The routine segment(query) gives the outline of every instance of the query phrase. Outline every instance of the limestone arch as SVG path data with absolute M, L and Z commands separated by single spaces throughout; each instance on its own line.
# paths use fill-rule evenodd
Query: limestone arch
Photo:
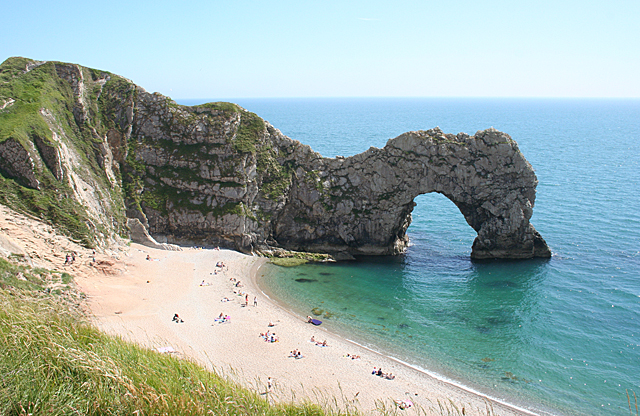
M 283 246 L 296 250 L 334 252 L 355 255 L 375 255 L 398 254 L 405 250 L 408 240 L 406 233 L 417 195 L 439 192 L 456 205 L 468 223 L 478 234 L 473 243 L 471 257 L 475 259 L 549 257 L 551 253 L 540 235 L 529 222 L 533 211 L 537 179 L 533 170 L 520 151 L 516 142 L 506 134 L 492 129 L 477 132 L 475 136 L 445 134 L 438 128 L 426 131 L 409 132 L 390 140 L 383 149 L 371 148 L 363 153 L 347 158 L 316 158 L 297 170 L 290 191 L 289 201 L 274 225 L 274 238 Z

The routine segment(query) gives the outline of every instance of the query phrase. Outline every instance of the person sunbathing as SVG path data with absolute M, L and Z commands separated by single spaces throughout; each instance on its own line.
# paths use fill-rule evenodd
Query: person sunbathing
M 402 410 L 412 407 L 413 403 L 411 400 L 407 399 L 403 400 L 394 400 L 394 401 L 398 407 Z
M 224 323 L 230 320 L 230 316 L 229 315 L 225 315 L 222 313 L 213 321 L 220 323 Z

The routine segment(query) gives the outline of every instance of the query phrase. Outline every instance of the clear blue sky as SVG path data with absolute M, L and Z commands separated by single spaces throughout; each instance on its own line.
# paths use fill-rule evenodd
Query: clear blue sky
M 77 63 L 123 75 L 151 92 L 157 91 L 177 99 L 197 98 L 390 96 L 539 97 L 640 97 L 640 0 L 542 0 L 352 1 L 200 0 L 148 1 L 5 1 L 0 8 L 0 60 L 15 56 Z

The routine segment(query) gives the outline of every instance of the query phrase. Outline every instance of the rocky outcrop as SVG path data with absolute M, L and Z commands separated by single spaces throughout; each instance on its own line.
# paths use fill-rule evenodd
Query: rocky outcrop
M 17 140 L 13 138 L 8 139 L 0 143 L 0 173 L 9 178 L 14 179 L 23 186 L 35 189 L 39 189 L 40 183 L 36 176 L 34 161 L 29 151 Z
M 172 244 L 162 243 L 158 243 L 148 232 L 144 225 L 136 218 L 131 218 L 127 220 L 127 225 L 129 228 L 131 241 L 140 244 L 156 249 L 166 250 L 173 251 L 181 251 L 182 249 L 178 246 Z
M 298 168 L 289 197 L 289 202 L 278 219 L 274 234 L 276 241 L 286 241 L 289 248 L 316 251 L 346 251 L 352 254 L 381 255 L 398 254 L 404 250 L 408 241 L 406 230 L 410 223 L 415 197 L 421 194 L 436 192 L 443 194 L 458 207 L 468 223 L 479 234 L 474 243 L 471 256 L 476 259 L 549 257 L 550 253 L 544 241 L 529 222 L 534 204 L 537 181 L 532 168 L 520 152 L 516 143 L 507 134 L 491 129 L 479 132 L 475 136 L 446 134 L 437 129 L 406 133 L 389 141 L 383 149 L 372 148 L 361 154 L 348 158 L 316 159 L 303 170 Z
M 229 246 L 247 252 L 272 251 L 277 248 L 337 254 L 341 259 L 356 255 L 388 255 L 405 251 L 415 196 L 436 191 L 454 202 L 477 235 L 470 254 L 475 259 L 548 257 L 552 253 L 531 224 L 537 180 L 532 168 L 509 135 L 491 129 L 478 132 L 475 136 L 446 134 L 438 129 L 406 133 L 389 141 L 383 149 L 374 148 L 349 158 L 324 158 L 309 147 L 287 137 L 257 116 L 231 103 L 211 103 L 193 107 L 180 106 L 165 96 L 150 93 L 119 76 L 64 63 L 31 65 L 29 74 L 45 70 L 63 86 L 67 112 L 39 109 L 52 133 L 38 136 L 31 148 L 39 150 L 40 156 L 19 143 L 0 143 L 0 151 L 11 156 L 0 167 L 4 173 L 21 180 L 25 186 L 38 186 L 38 169 L 34 169 L 32 160 L 42 160 L 54 177 L 64 185 L 66 176 L 73 192 L 67 192 L 105 226 L 103 214 L 120 205 L 127 215 L 132 235 L 151 244 L 167 243 Z M 91 162 L 88 171 L 99 175 L 87 182 L 68 163 L 82 163 L 77 155 L 83 149 Z M 91 205 L 86 200 L 98 197 L 88 189 L 102 186 L 101 195 L 117 196 L 121 187 L 123 200 Z M 78 131 L 74 138 L 64 136 L 66 131 Z M 2 111 L 14 111 L 16 104 Z M 14 71 L 17 77 L 28 73 Z

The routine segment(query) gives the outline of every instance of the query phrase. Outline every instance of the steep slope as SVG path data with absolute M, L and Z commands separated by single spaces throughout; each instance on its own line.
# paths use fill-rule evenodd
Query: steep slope
M 110 163 L 110 152 L 99 117 L 98 100 L 104 86 L 113 75 L 106 72 L 55 62 L 39 62 L 23 58 L 10 58 L 0 66 L 0 181 L 0 202 L 46 219 L 86 245 L 108 242 L 114 235 L 125 233 L 125 217 L 117 165 Z
M 119 76 L 74 65 L 13 58 L 0 65 L 0 145 L 1 200 L 44 217 L 73 233 L 92 235 L 91 240 L 105 240 L 110 233 L 123 233 L 125 217 L 139 220 L 158 241 L 182 244 L 222 245 L 245 251 L 266 251 L 276 247 L 305 251 L 340 253 L 344 256 L 397 254 L 405 250 L 414 197 L 427 192 L 440 192 L 456 203 L 469 224 L 479 233 L 472 250 L 473 258 L 523 258 L 551 256 L 547 245 L 530 223 L 537 181 L 533 170 L 509 135 L 490 129 L 472 136 L 443 134 L 439 129 L 407 133 L 389 141 L 387 146 L 347 158 L 328 159 L 284 135 L 256 115 L 230 103 L 212 103 L 191 107 L 181 106 L 163 95 L 150 93 Z M 72 227 L 52 213 L 66 203 L 64 212 L 78 221 Z M 39 205 L 29 202 L 25 195 L 44 195 L 47 199 Z

